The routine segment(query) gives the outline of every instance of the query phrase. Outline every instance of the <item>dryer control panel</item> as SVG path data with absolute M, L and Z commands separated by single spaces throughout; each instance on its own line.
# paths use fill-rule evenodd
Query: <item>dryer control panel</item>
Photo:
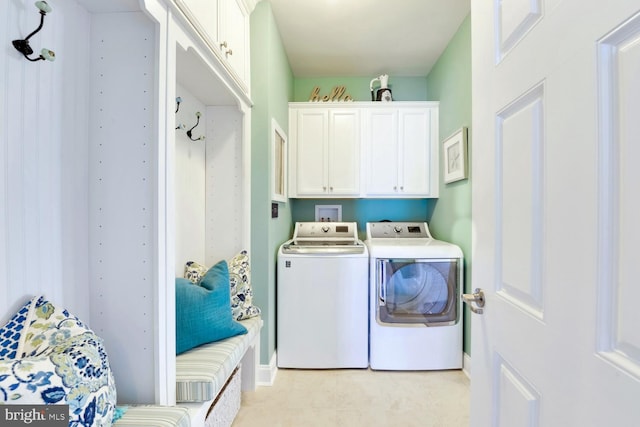
M 373 223 L 367 223 L 367 239 L 376 238 L 388 238 L 392 239 L 405 238 L 410 238 L 414 239 L 418 238 L 427 239 L 432 239 L 426 222 L 379 222 Z

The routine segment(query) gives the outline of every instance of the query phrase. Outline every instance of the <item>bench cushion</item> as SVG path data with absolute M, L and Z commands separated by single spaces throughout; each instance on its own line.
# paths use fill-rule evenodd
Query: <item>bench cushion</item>
M 214 399 L 239 363 L 246 351 L 259 333 L 262 323 L 261 317 L 254 317 L 239 322 L 247 329 L 247 334 L 236 336 L 212 343 L 203 345 L 176 356 L 176 399 L 177 403 L 186 402 L 204 402 Z
M 127 408 L 122 417 L 113 424 L 116 427 L 191 427 L 191 424 L 187 408 L 152 405 L 142 405 L 140 406 L 132 406 Z

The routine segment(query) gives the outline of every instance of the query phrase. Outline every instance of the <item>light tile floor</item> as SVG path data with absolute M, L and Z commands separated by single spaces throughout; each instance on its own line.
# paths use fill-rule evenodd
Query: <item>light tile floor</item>
M 265 427 L 330 427 L 334 426 L 357 427 L 396 427 L 465 427 L 469 425 L 469 379 L 461 370 L 420 372 L 353 370 L 303 370 L 279 369 L 273 386 L 261 386 L 255 392 L 243 392 L 241 408 L 232 427 L 260 426 Z

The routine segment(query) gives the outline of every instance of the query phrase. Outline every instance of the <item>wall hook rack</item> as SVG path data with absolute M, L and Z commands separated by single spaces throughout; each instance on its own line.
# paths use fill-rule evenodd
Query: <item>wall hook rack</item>
M 194 139 L 192 135 L 192 131 L 199 125 L 201 114 L 200 112 L 196 112 L 197 121 L 195 125 L 186 132 L 187 136 L 193 141 L 205 140 L 205 136 L 201 136 L 197 138 Z
M 40 55 L 34 59 L 28 56 L 34 53 L 29 43 L 30 38 L 42 29 L 45 15 L 53 10 L 46 1 L 35 1 L 35 6 L 39 9 L 41 17 L 39 26 L 24 39 L 17 39 L 12 41 L 14 48 L 20 52 L 28 60 L 32 62 L 42 60 L 55 61 L 55 55 L 54 51 L 44 48 L 40 51 Z

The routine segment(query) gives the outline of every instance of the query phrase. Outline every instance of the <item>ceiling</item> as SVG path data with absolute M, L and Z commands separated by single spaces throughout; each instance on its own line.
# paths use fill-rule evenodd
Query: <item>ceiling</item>
M 426 76 L 453 36 L 464 19 L 470 12 L 470 0 L 268 0 L 271 4 L 275 18 L 294 76 L 299 78 L 310 77 L 346 77 L 377 76 L 384 73 L 393 76 Z

